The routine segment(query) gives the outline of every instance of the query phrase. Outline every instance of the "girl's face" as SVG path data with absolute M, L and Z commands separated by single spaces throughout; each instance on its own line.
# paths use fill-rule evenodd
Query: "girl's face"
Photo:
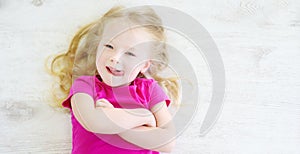
M 102 38 L 97 49 L 96 64 L 97 69 L 104 83 L 113 87 L 125 85 L 129 85 L 137 76 L 140 72 L 145 73 L 150 66 L 150 59 L 152 44 L 154 40 L 152 36 L 142 27 L 132 28 L 132 26 L 125 22 L 122 22 L 122 20 L 114 20 L 107 23 L 104 28 Z

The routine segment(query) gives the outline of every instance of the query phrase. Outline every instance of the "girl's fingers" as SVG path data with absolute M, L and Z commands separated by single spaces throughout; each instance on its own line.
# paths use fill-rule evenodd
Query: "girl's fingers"
M 115 107 L 107 100 L 102 98 L 103 99 L 100 99 L 96 101 L 96 105 L 94 106 L 99 107 L 113 107 L 111 108 Z
M 96 101 L 99 101 L 109 103 L 109 101 L 103 98 L 100 99 Z

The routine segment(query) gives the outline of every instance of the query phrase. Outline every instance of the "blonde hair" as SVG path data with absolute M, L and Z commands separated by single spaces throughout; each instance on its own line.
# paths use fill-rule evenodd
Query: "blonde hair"
M 111 19 L 118 18 L 125 18 L 134 23 L 140 25 L 144 28 L 151 34 L 152 34 L 157 41 L 161 42 L 160 45 L 156 46 L 153 56 L 156 61 L 152 61 L 150 68 L 147 72 L 165 91 L 170 98 L 173 105 L 179 106 L 179 85 L 177 77 L 165 78 L 158 75 L 158 73 L 165 69 L 168 64 L 168 58 L 166 46 L 166 38 L 161 19 L 157 15 L 151 8 L 146 7 L 134 9 L 124 9 L 120 6 L 111 9 L 99 19 L 83 27 L 76 33 L 71 42 L 67 52 L 56 55 L 52 55 L 55 57 L 51 60 L 50 67 L 46 64 L 46 68 L 50 74 L 59 78 L 58 87 L 52 87 L 52 93 L 55 103 L 50 106 L 62 107 L 62 101 L 67 97 L 74 79 L 82 75 L 99 75 L 97 71 L 95 62 L 97 46 L 101 39 L 105 22 Z M 139 77 L 150 77 L 140 73 Z M 46 61 L 47 64 L 51 57 L 48 57 Z

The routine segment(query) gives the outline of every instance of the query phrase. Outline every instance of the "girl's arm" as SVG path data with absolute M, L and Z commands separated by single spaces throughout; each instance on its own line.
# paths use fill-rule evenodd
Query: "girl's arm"
M 121 137 L 129 142 L 146 149 L 149 149 L 162 152 L 171 152 L 171 151 L 175 145 L 176 130 L 174 125 L 172 121 L 172 117 L 168 110 L 165 102 L 162 102 L 157 104 L 151 109 L 156 119 L 157 127 L 154 127 L 140 126 L 124 132 L 117 134 Z
M 83 93 L 77 93 L 72 96 L 71 100 L 71 104 L 73 112 L 75 117 L 82 126 L 87 130 L 91 132 L 103 134 L 117 134 L 127 130 L 138 126 L 147 125 L 152 125 L 155 120 L 153 114 L 148 110 L 143 108 L 131 109 L 123 109 L 107 107 L 99 108 L 95 109 L 94 101 L 90 95 Z

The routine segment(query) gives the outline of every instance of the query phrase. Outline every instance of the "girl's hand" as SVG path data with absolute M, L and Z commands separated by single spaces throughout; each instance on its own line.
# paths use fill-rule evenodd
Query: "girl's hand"
M 97 99 L 95 106 L 95 108 L 99 107 L 110 108 L 114 108 L 114 106 L 107 100 L 103 98 L 98 100 Z
M 157 127 L 156 122 L 156 120 L 153 114 L 152 117 L 151 115 L 147 122 L 148 123 L 144 124 L 144 126 L 151 127 Z

